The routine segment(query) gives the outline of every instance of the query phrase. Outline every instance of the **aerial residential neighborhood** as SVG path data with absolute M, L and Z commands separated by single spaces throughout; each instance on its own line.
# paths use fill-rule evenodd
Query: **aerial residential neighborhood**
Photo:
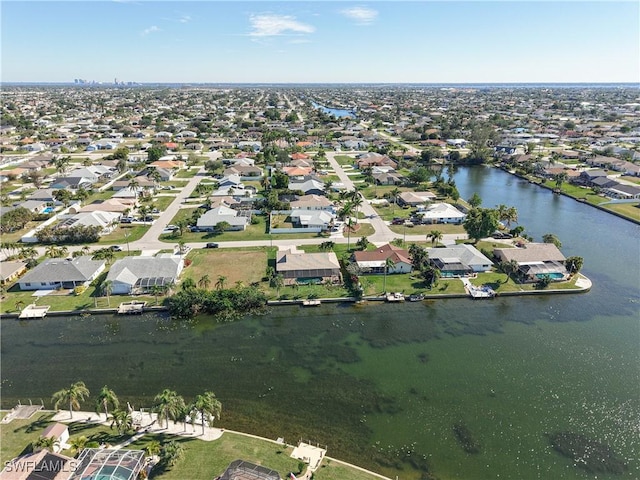
M 12 87 L 5 90 L 0 141 L 1 155 L 2 272 L 5 296 L 10 299 L 17 290 L 52 289 L 51 298 L 72 294 L 80 284 L 94 297 L 103 297 L 104 290 L 116 295 L 170 294 L 192 268 L 189 248 L 203 248 L 213 240 L 230 256 L 235 248 L 263 249 L 262 276 L 254 274 L 235 280 L 261 286 L 269 298 L 370 295 L 385 294 L 386 273 L 428 277 L 422 291 L 406 284 L 403 293 L 424 293 L 432 288 L 432 277 L 409 250 L 411 244 L 428 248 L 428 271 L 443 279 L 486 272 L 523 256 L 527 261 L 554 262 L 555 268 L 536 270 L 520 264 L 513 281 L 535 283 L 547 269 L 555 282 L 569 278 L 559 251 L 554 256 L 541 255 L 517 224 L 517 212 L 500 210 L 495 230 L 483 233 L 495 242 L 479 249 L 462 241 L 473 237 L 465 226 L 469 212 L 481 206 L 473 198 L 461 199 L 451 175 L 457 165 L 488 165 L 637 222 L 640 196 L 639 106 L 631 91 L 608 91 L 606 102 L 584 91 L 578 103 L 570 89 L 547 95 L 522 91 L 510 96 L 509 103 L 500 102 L 500 92 L 465 88 L 447 90 L 425 89 L 332 90 L 286 89 L 200 89 Z M 222 251 L 211 251 L 206 260 L 214 268 L 206 273 L 212 279 L 239 275 L 214 266 Z M 463 123 L 459 119 L 464 108 L 473 108 L 483 121 Z M 410 110 L 393 110 L 399 91 L 413 103 Z M 5 313 L 29 302 L 23 297 L 4 302 Z M 304 284 L 307 291 L 280 289 L 280 285 Z M 332 286 L 334 292 L 308 290 L 315 284 Z M 307 251 L 314 244 L 329 253 Z M 60 109 L 62 97 L 70 108 Z M 374 276 L 384 275 L 383 286 Z M 466 291 L 451 287 L 448 293 Z

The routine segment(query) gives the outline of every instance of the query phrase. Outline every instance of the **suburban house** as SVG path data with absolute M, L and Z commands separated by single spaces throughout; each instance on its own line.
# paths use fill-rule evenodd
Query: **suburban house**
M 369 152 L 367 153 L 361 154 L 356 157 L 356 162 L 357 168 L 362 169 L 369 167 L 380 166 L 389 166 L 393 168 L 393 169 L 397 169 L 397 163 L 386 155 L 381 154 L 373 152 Z
M 23 273 L 27 270 L 26 263 L 22 261 L 0 261 L 0 285 L 5 286 L 12 282 L 16 279 Z
M 26 209 L 34 213 L 38 214 L 42 213 L 47 207 L 47 202 L 42 200 L 26 200 L 16 205 L 16 207 L 21 207 Z
M 313 169 L 312 167 L 291 166 L 287 167 L 283 167 L 281 171 L 290 177 L 304 176 L 311 175 Z
M 71 259 L 66 259 L 54 258 L 46 260 L 25 274 L 19 281 L 19 286 L 21 290 L 50 290 L 59 288 L 72 289 L 78 286 L 87 286 L 105 270 L 105 260 L 92 260 L 90 256 L 81 256 Z
M 93 185 L 96 181 L 93 179 L 96 177 L 87 177 L 67 176 L 65 177 L 61 177 L 52 182 L 50 186 L 54 189 L 70 189 L 75 190 L 81 188 L 87 189 L 91 189 Z
M 427 191 L 414 192 L 410 191 L 405 191 L 407 192 L 402 192 L 398 195 L 399 205 L 416 206 L 421 205 L 432 201 L 436 199 L 436 195 L 434 193 Z
M 455 207 L 447 203 L 435 203 L 430 205 L 429 205 L 424 209 L 419 210 L 416 215 L 422 217 L 422 223 L 429 224 L 445 223 L 448 224 L 461 224 L 467 216 Z
M 407 250 L 401 248 L 390 244 L 386 244 L 373 251 L 357 251 L 353 253 L 353 258 L 362 271 L 366 273 L 381 274 L 385 273 L 385 267 L 388 258 L 394 264 L 388 267 L 387 273 L 391 274 L 398 273 L 410 273 L 413 267 L 410 256 Z
M 381 172 L 373 173 L 372 175 L 377 185 L 402 185 L 405 181 L 405 177 L 402 175 L 393 171 L 386 172 Z
M 323 182 L 313 177 L 297 177 L 291 179 L 289 183 L 289 189 L 302 191 L 306 195 L 324 195 L 325 190 L 325 186 Z
M 499 261 L 504 262 L 515 261 L 518 265 L 518 274 L 522 277 L 525 282 L 534 282 L 539 280 L 545 276 L 549 276 L 554 281 L 559 281 L 566 280 L 568 273 L 564 265 L 565 257 L 555 245 L 551 243 L 527 243 L 523 247 L 515 248 L 494 249 L 494 255 Z
M 97 211 L 106 212 L 115 212 L 121 214 L 127 211 L 131 211 L 135 207 L 136 201 L 135 199 L 119 198 L 110 198 L 103 201 L 98 201 L 85 206 L 80 209 L 80 212 L 93 212 Z
M 340 265 L 335 252 L 308 253 L 290 250 L 285 250 L 277 252 L 276 261 L 276 272 L 283 275 L 284 285 L 290 285 L 298 283 L 339 283 L 341 279 Z
M 234 164 L 230 166 L 224 170 L 223 175 L 227 176 L 234 175 L 238 175 L 240 178 L 240 180 L 255 180 L 261 178 L 263 174 L 262 168 L 251 165 Z
M 113 294 L 133 294 L 148 293 L 152 291 L 153 287 L 166 287 L 176 283 L 184 267 L 183 257 L 163 254 L 155 257 L 128 256 L 115 262 L 111 267 L 105 280 L 111 281 Z
M 61 221 L 56 227 L 61 229 L 78 226 L 97 226 L 101 228 L 101 235 L 106 235 L 112 232 L 117 227 L 121 215 L 117 212 L 109 211 L 83 211 L 75 214 Z
M 299 228 L 311 231 L 324 231 L 328 230 L 335 217 L 331 211 L 324 210 L 293 209 L 290 214 L 290 218 L 295 228 Z
M 473 246 L 466 244 L 459 244 L 441 248 L 431 248 L 427 249 L 429 261 L 432 265 L 440 270 L 443 277 L 456 277 L 469 276 L 475 273 L 489 271 L 493 265 L 492 261 Z
M 308 195 L 300 196 L 297 199 L 290 202 L 290 207 L 295 210 L 295 209 L 308 210 L 324 210 L 334 212 L 335 208 L 334 204 L 328 198 L 324 196 L 310 194 L 312 195 Z
M 222 222 L 226 222 L 229 226 L 225 229 L 228 231 L 244 231 L 250 222 L 250 217 L 246 216 L 246 212 L 242 211 L 238 211 L 223 205 L 221 205 L 205 212 L 198 220 L 196 225 L 199 231 L 204 232 L 211 232 L 215 231 L 215 226 Z
M 609 186 L 604 189 L 604 193 L 609 197 L 619 199 L 627 199 L 631 200 L 636 199 L 640 199 L 640 187 L 632 185 L 622 184 L 616 182 L 615 184 Z

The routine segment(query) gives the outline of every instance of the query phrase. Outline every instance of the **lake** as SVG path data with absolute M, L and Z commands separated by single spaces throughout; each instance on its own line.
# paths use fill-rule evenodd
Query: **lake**
M 49 403 L 52 392 L 83 379 L 93 393 L 106 384 L 136 407 L 149 406 L 154 395 L 170 387 L 189 399 L 205 390 L 213 390 L 224 404 L 222 426 L 273 438 L 282 436 L 292 444 L 303 438 L 328 446 L 328 454 L 393 477 L 418 480 L 427 469 L 440 479 L 579 479 L 596 478 L 553 450 L 548 437 L 556 432 L 572 432 L 607 445 L 628 465 L 622 475 L 598 474 L 597 478 L 640 478 L 640 391 L 639 226 L 536 186 L 493 168 L 461 168 L 454 176 L 463 199 L 478 193 L 488 208 L 501 203 L 517 206 L 525 230 L 538 241 L 545 232 L 558 235 L 565 255 L 581 255 L 586 260 L 583 272 L 595 282 L 592 290 L 586 294 L 500 298 L 484 301 L 462 299 L 398 304 L 325 305 L 309 310 L 297 306 L 272 308 L 269 314 L 220 325 L 205 317 L 188 324 L 173 322 L 159 316 L 49 318 L 33 322 L 2 321 L 2 407 L 11 407 L 17 400 Z M 467 454 L 454 433 L 454 425 L 463 426 L 480 450 Z

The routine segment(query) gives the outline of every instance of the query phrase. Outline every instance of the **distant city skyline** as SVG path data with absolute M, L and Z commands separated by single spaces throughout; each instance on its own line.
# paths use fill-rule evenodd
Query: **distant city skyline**
M 640 83 L 640 3 L 633 1 L 611 2 L 430 1 L 384 2 L 205 1 L 187 2 L 163 1 L 2 1 L 2 43 L 1 82 L 73 82 L 75 78 L 111 84 L 118 82 L 160 83 Z

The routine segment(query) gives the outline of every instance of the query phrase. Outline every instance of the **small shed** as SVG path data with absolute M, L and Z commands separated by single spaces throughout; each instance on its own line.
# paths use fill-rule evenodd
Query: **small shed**
M 42 434 L 42 437 L 54 439 L 54 452 L 57 453 L 67 447 L 67 442 L 69 439 L 69 431 L 67 425 L 60 423 L 55 423 L 47 427 Z

